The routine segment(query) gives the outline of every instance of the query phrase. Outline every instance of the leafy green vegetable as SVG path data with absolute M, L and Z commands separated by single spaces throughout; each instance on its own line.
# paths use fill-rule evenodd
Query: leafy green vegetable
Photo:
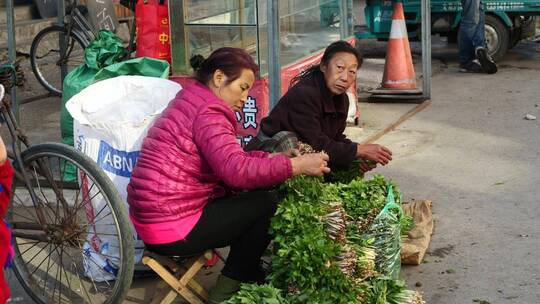
M 415 291 L 407 290 L 404 281 L 400 280 L 396 280 L 386 277 L 379 277 L 371 280 L 370 289 L 364 302 L 366 304 L 426 304 L 422 299 L 422 295 Z
M 287 304 L 292 303 L 282 296 L 281 290 L 278 289 L 268 284 L 261 285 L 253 284 L 242 284 L 238 293 L 237 293 L 231 298 L 225 302 L 222 303 L 227 304 Z
M 271 223 L 271 232 L 274 236 L 274 250 L 271 273 L 268 279 L 272 285 L 286 292 L 286 296 L 290 303 L 336 303 L 413 304 L 422 303 L 409 300 L 414 298 L 410 292 L 401 287 L 400 283 L 389 278 L 379 281 L 379 269 L 388 274 L 388 267 L 399 268 L 400 259 L 396 260 L 395 251 L 399 259 L 399 247 L 396 252 L 395 244 L 400 245 L 401 224 L 408 225 L 401 212 L 390 209 L 385 216 L 391 218 L 387 221 L 381 214 L 385 207 L 389 186 L 394 187 L 395 201 L 400 209 L 400 195 L 397 186 L 379 175 L 370 180 L 363 180 L 356 175 L 349 183 L 338 182 L 326 183 L 320 178 L 300 176 L 290 179 L 280 187 L 283 198 Z M 384 302 L 389 299 L 395 302 Z M 251 303 L 246 301 L 237 303 Z
M 337 170 L 332 170 L 328 176 L 326 177 L 326 181 L 334 183 L 340 183 L 347 184 L 355 179 L 363 179 L 363 173 L 360 172 L 360 165 L 359 167 L 360 162 L 356 159 L 347 169 Z

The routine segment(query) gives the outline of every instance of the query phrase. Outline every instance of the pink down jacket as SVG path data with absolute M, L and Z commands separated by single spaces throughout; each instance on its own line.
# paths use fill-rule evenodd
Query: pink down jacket
M 140 238 L 147 244 L 164 244 L 184 239 L 193 228 L 202 214 L 203 207 L 215 198 L 223 196 L 225 192 L 221 184 L 237 189 L 254 189 L 272 186 L 283 182 L 293 174 L 290 159 L 281 155 L 269 159 L 267 153 L 258 151 L 248 152 L 243 151 L 236 138 L 236 119 L 233 111 L 225 102 L 217 97 L 204 85 L 194 82 L 179 92 L 149 130 L 127 188 L 130 217 Z

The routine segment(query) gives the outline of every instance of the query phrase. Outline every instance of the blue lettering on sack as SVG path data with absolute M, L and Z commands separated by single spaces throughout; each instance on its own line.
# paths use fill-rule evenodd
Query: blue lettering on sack
M 112 147 L 107 143 L 103 141 L 100 141 L 99 151 L 98 158 L 98 164 L 104 169 L 116 175 L 126 177 L 130 177 L 133 169 L 140 153 L 140 151 L 129 152 L 117 150 Z

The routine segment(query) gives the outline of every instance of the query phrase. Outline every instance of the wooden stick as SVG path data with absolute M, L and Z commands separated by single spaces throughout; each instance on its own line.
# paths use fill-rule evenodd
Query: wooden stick
M 375 142 L 389 132 L 395 129 L 401 124 L 410 118 L 426 108 L 432 104 L 431 100 L 426 100 L 413 108 L 403 115 L 397 120 L 388 126 L 384 129 L 371 136 L 367 139 L 360 144 L 369 144 Z

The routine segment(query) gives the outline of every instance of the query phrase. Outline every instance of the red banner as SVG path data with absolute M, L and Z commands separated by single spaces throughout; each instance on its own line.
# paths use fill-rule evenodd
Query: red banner
M 137 40 L 136 38 L 136 57 L 149 57 L 166 60 L 171 63 L 170 38 L 168 10 L 168 2 L 164 1 L 161 5 L 159 0 L 151 0 L 143 1 L 141 0 L 137 2 L 135 13 L 136 11 Z

